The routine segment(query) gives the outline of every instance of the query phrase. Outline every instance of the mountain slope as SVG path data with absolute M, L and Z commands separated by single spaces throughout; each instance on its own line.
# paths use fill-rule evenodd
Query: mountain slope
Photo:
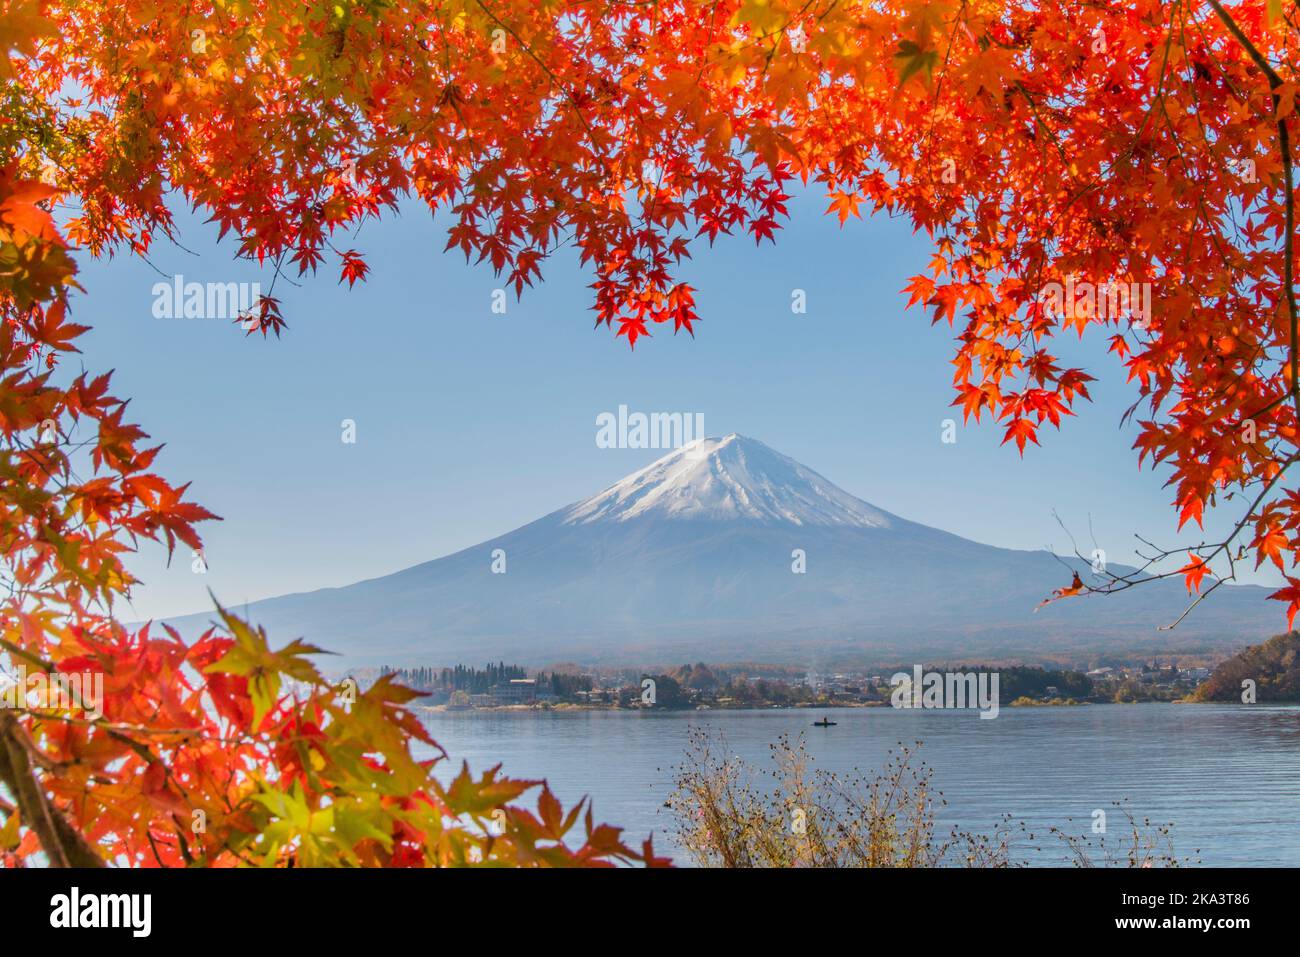
M 300 636 L 345 655 L 347 664 L 476 662 L 504 657 L 535 665 L 565 658 L 608 663 L 691 660 L 898 660 L 912 656 L 1037 655 L 1070 647 L 1122 651 L 1228 647 L 1248 643 L 1275 626 L 1279 613 L 1262 587 L 1223 587 L 1174 632 L 1156 631 L 1176 618 L 1188 601 L 1178 582 L 1157 583 L 1113 596 L 1062 601 L 1035 612 L 1035 605 L 1070 578 L 1069 570 L 1050 554 L 994 548 L 899 518 L 857 499 L 813 471 L 753 439 L 733 435 L 691 443 L 589 498 L 483 544 L 390 575 L 348 586 L 270 599 L 249 605 L 249 616 L 286 640 Z M 506 573 L 493 574 L 493 552 L 505 552 Z M 191 616 L 172 623 L 191 630 L 209 616 Z M 795 549 L 803 551 L 806 572 L 792 572 Z

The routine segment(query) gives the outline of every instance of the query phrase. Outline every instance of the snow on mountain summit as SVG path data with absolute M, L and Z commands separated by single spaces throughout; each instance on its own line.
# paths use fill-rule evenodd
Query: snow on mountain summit
M 817 526 L 889 527 L 889 516 L 842 490 L 818 474 L 756 440 L 733 433 L 721 438 L 705 438 L 689 443 L 595 495 L 562 511 L 562 524 L 571 525 L 649 517 L 683 520 L 717 520 L 740 519 Z

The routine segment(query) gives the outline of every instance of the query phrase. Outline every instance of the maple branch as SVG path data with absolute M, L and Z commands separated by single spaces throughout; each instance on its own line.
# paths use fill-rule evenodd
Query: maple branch
M 554 73 L 537 55 L 512 27 L 506 23 L 481 0 L 474 0 L 479 7 L 517 42 L 523 50 L 542 70 L 559 89 L 573 108 L 575 114 L 586 130 L 604 173 L 609 175 L 609 167 L 603 150 L 596 139 L 594 131 L 569 87 L 557 77 Z
M 1196 607 L 1218 588 L 1226 582 L 1235 578 L 1235 574 L 1225 577 L 1216 579 L 1213 585 L 1198 595 L 1180 615 L 1177 619 L 1167 625 L 1159 626 L 1157 630 L 1162 631 L 1174 630 L 1183 620 L 1187 618 Z
M 1063 166 L 1066 176 L 1070 175 L 1070 162 L 1056 133 L 1047 124 L 1041 115 L 1036 103 L 1020 79 L 1015 79 L 1013 86 L 1024 98 L 1030 107 L 1037 125 L 1041 127 L 1048 135 L 1056 149 Z
M 1226 555 L 1230 568 L 1230 574 L 1216 578 L 1212 586 L 1198 595 L 1175 621 L 1157 630 L 1172 630 L 1187 617 L 1195 607 L 1221 585 L 1236 578 L 1235 565 L 1229 547 L 1254 515 L 1259 506 L 1288 470 L 1300 457 L 1300 451 L 1296 451 L 1279 464 L 1277 472 L 1263 484 L 1262 488 L 1247 510 L 1224 539 L 1211 547 L 1204 542 L 1194 548 L 1201 566 L 1206 568 L 1221 554 Z M 1183 568 L 1146 575 L 1146 570 L 1156 563 L 1168 558 L 1181 549 L 1164 549 L 1137 536 L 1140 541 L 1154 549 L 1156 554 L 1152 556 L 1141 555 L 1147 562 L 1132 574 L 1118 575 L 1103 568 L 1102 574 L 1111 579 L 1109 583 L 1098 586 L 1082 583 L 1082 592 L 1086 594 L 1114 594 L 1136 586 L 1171 578 L 1184 574 Z M 1071 536 L 1075 556 L 1081 561 L 1089 561 L 1079 551 Z M 1201 556 L 1198 552 L 1208 547 L 1213 549 L 1208 556 Z M 1069 534 L 1059 516 L 1057 522 Z M 1069 568 L 1069 563 L 1053 555 Z
M 12 714 L 0 714 L 0 778 L 17 801 L 21 821 L 35 832 L 52 865 L 62 867 L 104 867 L 104 862 L 83 834 L 73 826 L 45 795 L 33 776 L 29 760 L 30 742 Z
M 29 661 L 45 672 L 54 672 L 55 666 L 29 651 L 5 639 L 0 638 L 0 647 L 11 654 Z
M 1284 281 L 1288 311 L 1290 347 L 1290 394 L 1293 398 L 1297 416 L 1300 417 L 1300 323 L 1294 286 L 1294 228 L 1295 222 L 1293 173 L 1289 131 L 1286 118 L 1277 115 L 1281 97 L 1278 91 L 1284 81 L 1218 0 L 1209 0 L 1210 5 L 1228 30 L 1268 80 L 1271 90 L 1283 169 L 1285 192 L 1285 238 Z

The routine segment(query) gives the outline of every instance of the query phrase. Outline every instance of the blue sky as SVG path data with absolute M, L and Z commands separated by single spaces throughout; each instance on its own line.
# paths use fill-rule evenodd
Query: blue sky
M 379 576 L 483 541 L 601 489 L 664 453 L 597 448 L 595 416 L 626 403 L 632 410 L 702 412 L 708 435 L 737 432 L 762 440 L 879 508 L 980 541 L 1012 548 L 1070 548 L 1054 508 L 1089 552 L 1093 536 L 1111 561 L 1133 561 L 1134 532 L 1163 544 L 1192 543 L 1200 534 L 1178 537 L 1163 474 L 1137 468 L 1132 428 L 1120 428 L 1121 415 L 1136 395 L 1098 342 L 1060 341 L 1058 351 L 1096 374 L 1092 404 L 1020 459 L 991 422 L 959 428 L 957 444 L 941 443 L 941 422 L 950 416 L 953 333 L 916 309 L 905 311 L 901 287 L 929 261 L 930 244 L 905 221 L 878 216 L 839 227 L 818 191 L 797 194 L 776 246 L 740 237 L 699 247 L 681 275 L 695 286 L 702 319 L 694 338 L 657 329 L 633 351 L 606 329 L 593 330 L 588 274 L 567 250 L 546 267 L 543 281 L 501 315 L 491 313 L 492 292 L 504 283 L 455 252 L 443 253 L 445 226 L 416 204 L 335 243 L 365 251 L 372 275 L 350 291 L 336 282 L 337 268 L 275 287 L 290 328 L 280 341 L 249 338 L 228 321 L 155 319 L 152 285 L 181 272 L 189 282 L 270 281 L 270 273 L 234 259 L 234 245 L 198 219 L 182 217 L 181 247 L 161 242 L 146 262 L 123 255 L 102 262 L 81 256 L 83 296 L 73 315 L 94 327 L 81 343 L 88 370 L 115 369 L 115 393 L 133 398 L 131 413 L 166 449 L 156 465 L 169 479 L 193 482 L 192 496 L 225 518 L 205 528 L 208 572 L 193 574 L 188 550 L 167 568 L 162 549 L 148 548 L 132 565 L 145 582 L 122 615 L 131 619 L 206 609 L 208 587 L 228 605 Z M 791 291 L 806 290 L 807 314 L 791 314 Z M 356 422 L 356 444 L 340 441 L 343 419 Z M 1209 528 L 1225 527 L 1234 514 L 1225 511 Z

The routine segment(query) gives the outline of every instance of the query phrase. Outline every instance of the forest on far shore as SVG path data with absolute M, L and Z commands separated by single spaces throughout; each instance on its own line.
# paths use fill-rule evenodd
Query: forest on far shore
M 1277 635 L 1260 645 L 1250 646 L 1217 666 L 1209 678 L 1200 685 L 1191 697 L 1192 701 L 1207 702 L 1243 701 L 1243 692 L 1249 688 L 1244 682 L 1254 681 L 1255 701 L 1263 703 L 1300 702 L 1300 632 L 1293 631 Z

